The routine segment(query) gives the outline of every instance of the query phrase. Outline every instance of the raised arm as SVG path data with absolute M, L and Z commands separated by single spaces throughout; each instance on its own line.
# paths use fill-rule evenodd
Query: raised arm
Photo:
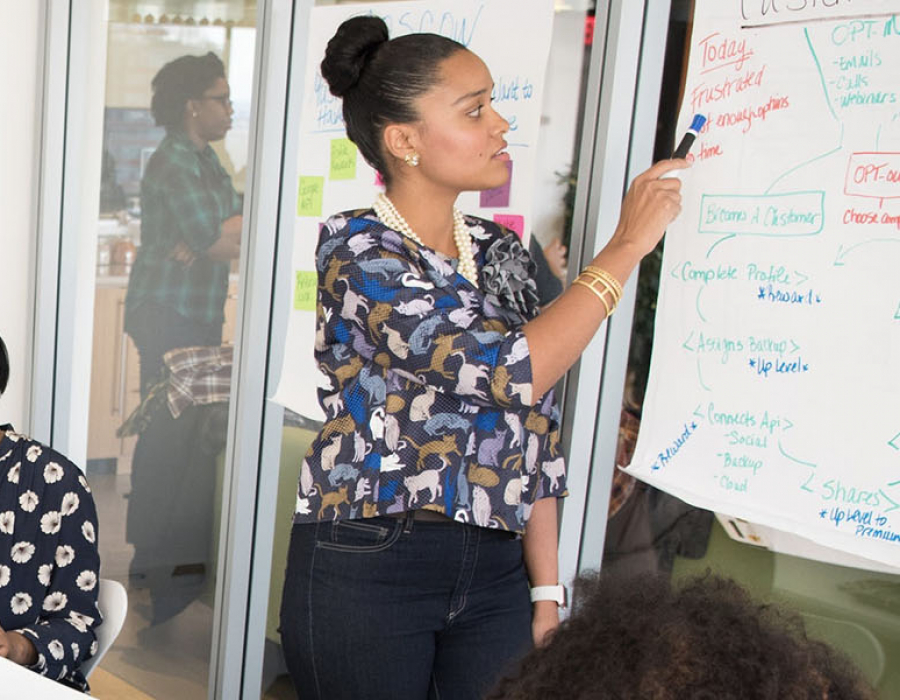
M 668 226 L 681 210 L 680 183 L 678 179 L 659 179 L 665 172 L 688 167 L 684 160 L 665 160 L 654 165 L 634 180 L 625 197 L 618 226 L 610 241 L 593 260 L 592 265 L 604 269 L 623 285 L 643 257 L 653 250 Z M 542 313 L 523 327 L 531 355 L 532 379 L 535 402 L 548 391 L 576 361 L 607 316 L 603 303 L 589 290 L 579 285 L 573 285 Z

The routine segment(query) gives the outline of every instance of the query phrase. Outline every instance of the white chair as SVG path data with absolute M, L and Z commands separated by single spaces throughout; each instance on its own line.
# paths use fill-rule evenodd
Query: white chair
M 82 664 L 81 670 L 85 677 L 88 677 L 113 643 L 121 630 L 127 613 L 128 597 L 124 586 L 119 582 L 109 579 L 99 579 L 98 606 L 103 618 L 103 622 L 96 630 L 98 648 L 96 654 Z

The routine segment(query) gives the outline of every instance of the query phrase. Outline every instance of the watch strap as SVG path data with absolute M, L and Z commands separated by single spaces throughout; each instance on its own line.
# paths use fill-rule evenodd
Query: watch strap
M 554 585 L 547 585 L 531 587 L 530 592 L 531 602 L 546 601 L 555 601 L 559 607 L 565 607 L 566 603 L 566 590 L 564 586 L 560 584 Z

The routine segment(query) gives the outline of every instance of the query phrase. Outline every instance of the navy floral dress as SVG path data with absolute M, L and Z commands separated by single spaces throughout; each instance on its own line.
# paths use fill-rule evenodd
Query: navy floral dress
M 96 653 L 96 628 L 102 621 L 97 606 L 99 567 L 96 510 L 88 483 L 78 468 L 54 450 L 10 430 L 9 426 L 0 426 L 6 432 L 0 443 L 0 627 L 7 631 L 18 631 L 30 639 L 38 653 L 38 660 L 32 670 L 81 690 L 89 687 L 78 666 Z
M 383 225 L 371 209 L 334 216 L 322 227 L 317 252 L 318 288 L 316 358 L 330 385 L 318 392 L 327 419 L 302 463 L 294 523 L 361 518 L 420 509 L 434 510 L 462 522 L 523 533 L 533 503 L 539 498 L 565 495 L 565 462 L 559 448 L 559 412 L 551 390 L 532 405 L 532 378 L 528 342 L 520 327 L 536 315 L 538 298 L 532 278 L 533 263 L 515 234 L 492 222 L 466 216 L 480 274 L 480 290 L 456 273 L 455 262 Z

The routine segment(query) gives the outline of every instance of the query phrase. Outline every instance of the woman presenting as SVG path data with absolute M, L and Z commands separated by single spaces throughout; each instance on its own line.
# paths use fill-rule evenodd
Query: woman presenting
M 531 260 L 514 234 L 491 222 L 464 215 L 453 207 L 460 192 L 499 187 L 508 176 L 505 134 L 510 125 L 491 107 L 492 77 L 482 60 L 459 44 L 438 35 L 416 34 L 390 40 L 383 20 L 361 16 L 344 22 L 328 45 L 321 70 L 333 94 L 342 98 L 348 136 L 384 178 L 386 190 L 369 209 L 335 215 L 322 228 L 317 254 L 319 278 L 316 356 L 331 385 L 319 393 L 327 418 L 302 465 L 281 613 L 281 630 L 290 672 L 303 698 L 479 698 L 506 667 L 557 625 L 557 497 L 565 495 L 565 468 L 559 445 L 559 412 L 551 388 L 578 357 L 621 296 L 621 285 L 680 210 L 679 181 L 658 176 L 687 164 L 682 160 L 659 163 L 637 178 L 626 197 L 619 226 L 608 245 L 554 304 L 538 316 Z

